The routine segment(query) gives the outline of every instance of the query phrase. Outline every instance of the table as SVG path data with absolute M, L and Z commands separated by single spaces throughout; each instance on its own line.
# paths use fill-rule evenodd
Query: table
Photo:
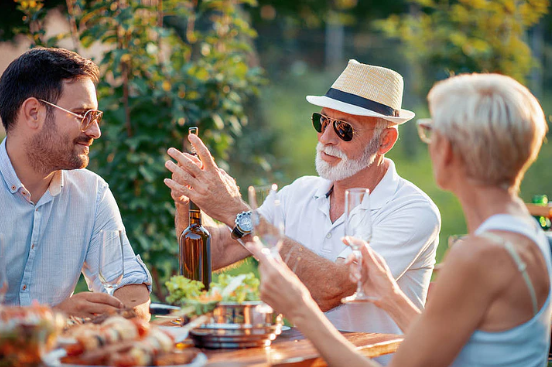
M 263 367 L 267 366 L 298 367 L 308 366 L 313 367 L 327 366 L 311 343 L 295 328 L 285 331 L 273 341 L 271 347 L 267 348 L 223 349 L 202 349 L 203 353 L 207 355 L 208 359 L 207 367 Z M 403 338 L 401 335 L 354 332 L 347 332 L 342 334 L 365 355 L 369 357 L 375 357 L 395 352 Z

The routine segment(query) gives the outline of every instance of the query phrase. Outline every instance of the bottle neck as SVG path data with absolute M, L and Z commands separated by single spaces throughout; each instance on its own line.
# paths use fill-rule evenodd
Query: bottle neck
M 201 225 L 201 212 L 198 206 L 190 200 L 189 205 L 189 224 Z

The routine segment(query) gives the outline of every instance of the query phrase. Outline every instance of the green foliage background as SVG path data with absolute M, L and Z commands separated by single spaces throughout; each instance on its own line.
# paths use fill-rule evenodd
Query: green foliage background
M 163 165 L 169 158 L 165 151 L 172 146 L 181 148 L 189 126 L 199 126 L 202 137 L 221 167 L 227 167 L 231 144 L 238 138 L 248 121 L 245 111 L 246 101 L 258 94 L 258 88 L 263 81 L 261 68 L 251 66 L 251 39 L 256 33 L 244 19 L 240 6 L 250 1 L 208 1 L 198 2 L 162 1 L 162 8 L 139 1 L 76 0 L 71 2 L 69 18 L 75 25 L 72 34 L 82 49 L 100 43 L 106 50 L 98 61 L 103 76 L 98 88 L 100 109 L 105 111 L 102 138 L 95 142 L 89 168 L 106 178 L 117 200 L 129 238 L 136 252 L 141 254 L 153 274 L 155 295 L 162 300 L 165 295 L 164 281 L 176 270 L 178 249 L 174 233 L 174 207 L 169 190 L 162 181 L 171 174 Z M 58 35 L 46 39 L 42 24 L 44 17 L 41 1 L 17 0 L 19 10 L 26 14 L 27 33 L 35 46 L 51 46 L 66 35 Z M 232 156 L 233 162 L 240 163 L 240 159 L 255 160 L 255 153 L 242 150 L 240 155 Z M 179 26 L 165 27 L 163 23 L 173 21 L 180 18 Z
M 537 64 L 527 43 L 527 32 L 548 12 L 549 0 L 405 0 L 375 1 L 339 0 L 323 2 L 310 0 L 259 0 L 258 7 L 253 0 L 153 1 L 125 0 L 95 0 L 43 1 L 15 0 L 21 18 L 14 20 L 13 11 L 0 11 L 0 39 L 12 39 L 15 33 L 28 35 L 35 45 L 56 45 L 61 38 L 72 37 L 78 50 L 100 43 L 105 50 L 99 62 L 104 78 L 98 88 L 100 107 L 106 113 L 101 137 L 94 145 L 90 168 L 108 180 L 118 202 L 131 242 L 150 267 L 156 280 L 154 290 L 157 298 L 164 299 L 163 282 L 176 270 L 177 249 L 173 223 L 173 203 L 162 179 L 170 174 L 164 167 L 167 147 L 180 147 L 189 126 L 199 126 L 201 135 L 222 167 L 235 177 L 242 188 L 252 184 L 275 182 L 282 186 L 305 174 L 316 174 L 314 167 L 316 137 L 309 116 L 318 109 L 305 101 L 305 94 L 323 95 L 345 65 L 336 70 L 323 68 L 324 28 L 329 24 L 344 24 L 346 33 L 352 35 L 354 47 L 346 50 L 345 57 L 398 70 L 407 79 L 403 106 L 421 117 L 428 116 L 425 95 L 434 82 L 455 73 L 489 71 L 506 73 L 524 82 Z M 438 262 L 442 259 L 449 235 L 466 233 L 466 228 L 460 206 L 454 196 L 437 188 L 434 182 L 426 146 L 419 141 L 411 121 L 400 128 L 400 140 L 389 155 L 396 163 L 399 174 L 416 184 L 436 202 L 442 217 Z M 552 195 L 551 144 L 545 144 L 537 161 L 530 169 L 521 187 L 521 197 L 528 202 L 535 193 Z M 43 6 L 61 6 L 72 22 L 72 33 L 45 38 Z M 227 271 L 234 273 L 255 270 L 255 261 L 249 260 Z M 552 111 L 552 99 L 545 93 L 540 100 L 548 117 Z M 552 24 L 547 16 L 544 26 Z

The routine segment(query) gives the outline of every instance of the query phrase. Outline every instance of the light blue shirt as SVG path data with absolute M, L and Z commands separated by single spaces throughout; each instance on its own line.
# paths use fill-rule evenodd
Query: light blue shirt
M 0 233 L 4 235 L 9 290 L 5 300 L 7 304 L 18 305 L 30 305 L 34 299 L 43 304 L 56 305 L 71 296 L 82 272 L 90 290 L 97 292 L 106 292 L 98 277 L 100 236 L 100 230 L 120 229 L 124 228 L 117 204 L 106 182 L 98 175 L 85 169 L 63 170 L 56 172 L 47 190 L 35 204 L 28 192 L 17 176 L 6 150 L 7 137 L 0 145 Z M 146 284 L 151 292 L 151 276 L 139 256 L 135 255 L 125 235 L 124 242 L 124 277 L 119 287 L 129 284 Z

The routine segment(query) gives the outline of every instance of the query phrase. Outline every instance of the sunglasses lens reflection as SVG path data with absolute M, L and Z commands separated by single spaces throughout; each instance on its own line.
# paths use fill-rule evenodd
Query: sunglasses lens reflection
M 339 121 L 336 120 L 334 123 L 334 127 L 337 134 L 342 140 L 347 141 L 351 141 L 353 136 L 353 130 L 352 126 L 348 123 L 347 122 Z
M 322 132 L 321 115 L 322 114 L 317 113 L 313 113 L 312 118 L 312 119 L 313 126 L 318 133 Z
M 94 110 L 90 110 L 88 111 L 87 111 L 84 117 L 82 124 L 82 130 L 86 130 L 89 126 L 95 122 L 99 125 L 102 119 L 103 112 L 101 111 Z

